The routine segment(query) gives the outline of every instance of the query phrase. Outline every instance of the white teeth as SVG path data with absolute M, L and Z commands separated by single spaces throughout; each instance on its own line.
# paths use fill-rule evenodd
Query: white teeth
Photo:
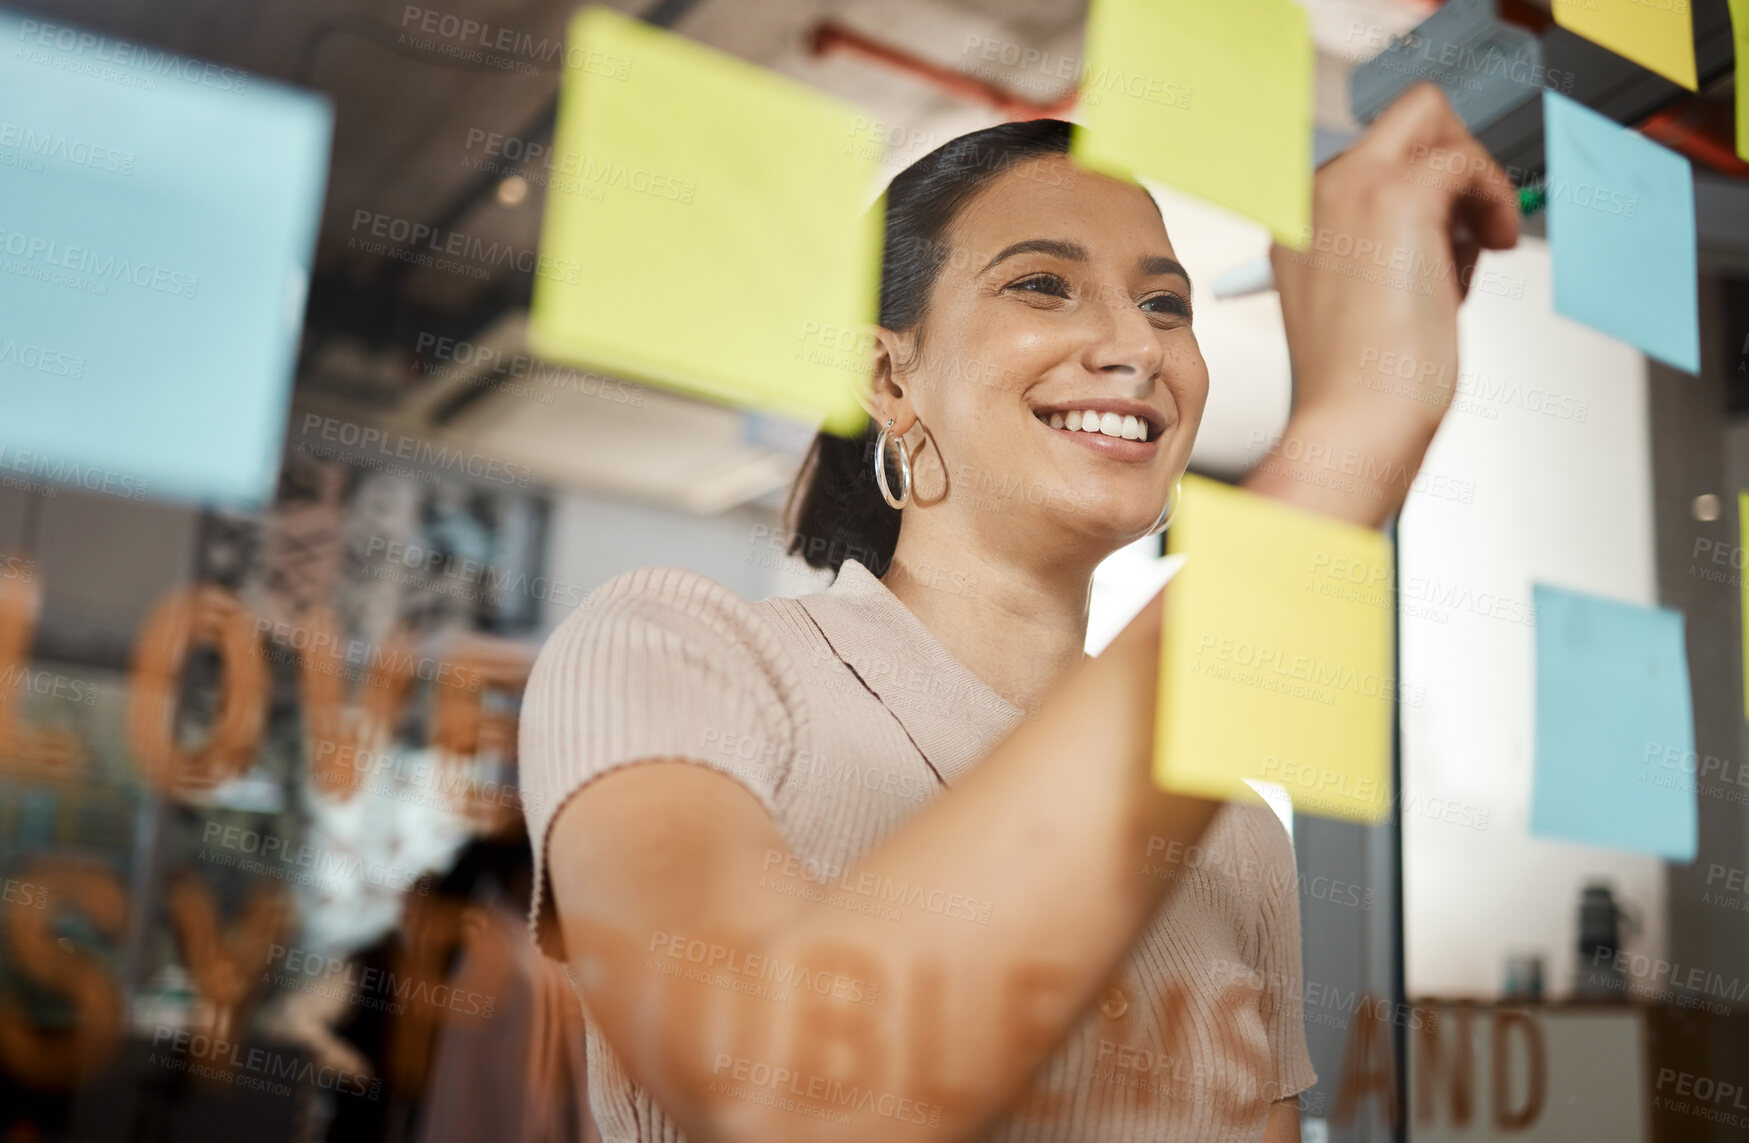
M 1052 428 L 1097 433 L 1114 438 L 1147 442 L 1154 432 L 1148 421 L 1140 417 L 1112 412 L 1102 413 L 1095 410 L 1079 410 L 1067 412 L 1038 413 L 1038 419 Z

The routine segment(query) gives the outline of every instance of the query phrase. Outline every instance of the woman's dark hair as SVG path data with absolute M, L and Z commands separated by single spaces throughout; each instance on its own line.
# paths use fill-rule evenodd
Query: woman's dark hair
M 882 198 L 885 226 L 878 322 L 896 332 L 916 331 L 924 318 L 931 291 L 952 250 L 948 232 L 967 203 L 1001 173 L 1032 158 L 1069 152 L 1070 125 L 1062 120 L 1040 119 L 986 128 L 952 139 L 895 176 Z M 901 514 L 884 502 L 872 470 L 880 425 L 871 422 L 860 437 L 848 439 L 822 433 L 816 437 L 790 496 L 792 531 L 788 549 L 814 567 L 838 570 L 846 559 L 856 559 L 877 576 L 884 575 L 895 551 Z M 897 488 L 897 472 L 889 466 L 889 485 Z

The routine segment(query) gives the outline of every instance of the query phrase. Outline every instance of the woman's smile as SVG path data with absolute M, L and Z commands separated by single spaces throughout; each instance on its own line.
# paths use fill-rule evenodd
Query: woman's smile
M 1146 462 L 1159 454 L 1161 439 L 1167 427 L 1161 414 L 1151 406 L 1133 400 L 1090 398 L 1033 410 L 1034 419 L 1051 435 L 1068 438 L 1066 443 L 1092 449 L 1110 459 L 1128 462 Z

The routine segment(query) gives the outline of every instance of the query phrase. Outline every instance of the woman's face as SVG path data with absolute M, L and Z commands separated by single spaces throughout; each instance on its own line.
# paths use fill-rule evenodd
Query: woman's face
M 1082 170 L 1061 154 L 1030 160 L 997 177 L 962 210 L 949 234 L 953 251 L 935 284 L 920 332 L 920 349 L 893 376 L 930 438 L 917 454 L 916 487 L 919 508 L 946 507 L 953 522 L 1017 543 L 1104 554 L 1143 535 L 1155 522 L 1174 483 L 1185 469 L 1207 397 L 1208 372 L 1191 326 L 1191 286 L 1150 197 L 1138 187 Z M 1099 415 L 1095 432 L 1086 429 L 1088 411 Z

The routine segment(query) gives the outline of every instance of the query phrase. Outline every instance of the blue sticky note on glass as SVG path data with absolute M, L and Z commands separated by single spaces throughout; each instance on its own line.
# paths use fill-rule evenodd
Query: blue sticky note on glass
M 1693 172 L 1687 159 L 1553 91 L 1544 90 L 1544 107 L 1547 169 L 1547 229 L 1552 261 L 1554 310 L 1626 343 L 1674 367 L 1699 373 L 1698 266 Z
M 1530 827 L 1538 836 L 1691 861 L 1698 847 L 1693 710 L 1681 612 L 1650 608 L 1539 584 L 1532 589 L 1536 613 L 1536 711 L 1535 758 Z
M 181 57 L 49 19 L 0 11 L 0 379 L 0 476 L 12 486 L 70 484 L 119 496 L 254 507 L 270 500 L 275 483 L 327 172 L 332 116 L 327 100 L 222 65 Z

